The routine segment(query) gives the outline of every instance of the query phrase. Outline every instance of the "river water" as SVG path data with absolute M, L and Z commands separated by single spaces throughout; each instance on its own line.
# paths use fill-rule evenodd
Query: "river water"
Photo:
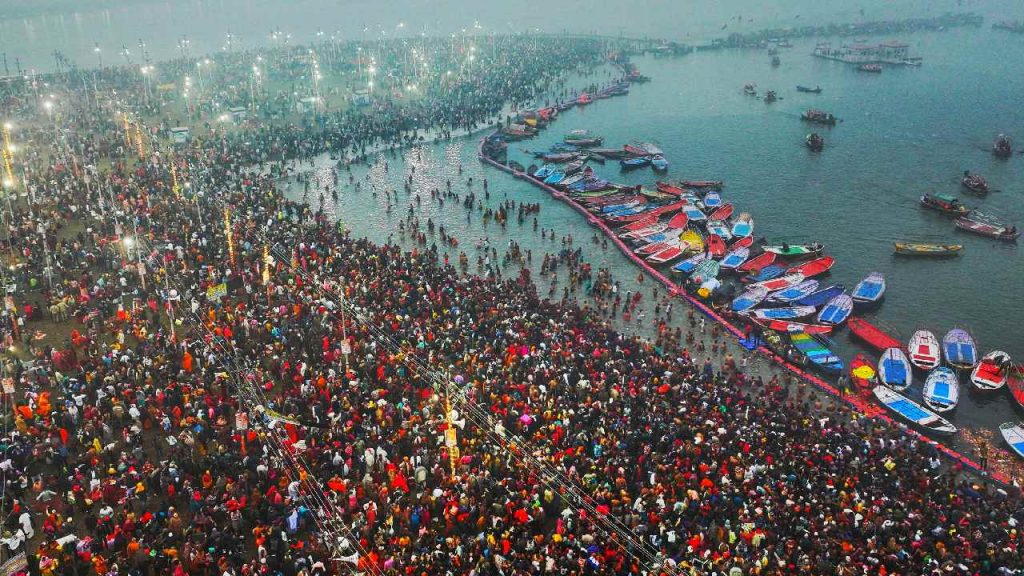
M 723 198 L 756 217 L 756 235 L 774 239 L 822 241 L 838 261 L 828 280 L 850 287 L 873 270 L 885 273 L 889 286 L 884 304 L 864 316 L 893 328 L 903 340 L 922 327 L 941 335 L 958 325 L 973 332 L 983 353 L 999 348 L 1024 361 L 1024 310 L 1015 302 L 1024 287 L 1022 248 L 956 232 L 950 220 L 917 206 L 922 192 L 959 193 L 966 202 L 1019 223 L 1024 221 L 1024 157 L 998 161 L 989 151 L 993 136 L 1004 131 L 1024 141 L 1024 113 L 1014 104 L 1024 88 L 1024 60 L 1004 57 L 1021 48 L 1022 39 L 981 29 L 916 34 L 902 38 L 926 61 L 921 68 L 888 68 L 880 75 L 860 73 L 847 66 L 811 57 L 812 41 L 782 52 L 782 65 L 773 69 L 766 54 L 758 51 L 707 52 L 676 58 L 640 58 L 635 63 L 654 81 L 633 87 L 631 94 L 569 111 L 538 138 L 510 146 L 510 157 L 526 165 L 533 161 L 522 149 L 541 150 L 573 128 L 586 128 L 605 136 L 607 146 L 639 139 L 660 143 L 672 165 L 667 178 L 725 179 Z M 441 248 L 455 263 L 459 250 L 468 253 L 474 271 L 478 244 L 484 238 L 502 254 L 510 239 L 532 251 L 535 279 L 543 253 L 562 249 L 561 237 L 570 235 L 594 268 L 609 267 L 623 290 L 637 291 L 637 267 L 617 251 L 591 242 L 594 231 L 579 214 L 536 188 L 480 164 L 476 158 L 476 137 L 386 155 L 371 168 L 353 167 L 352 176 L 363 183 L 357 192 L 342 171 L 339 201 L 324 201 L 351 232 L 378 241 L 399 240 L 398 226 L 419 191 L 421 203 L 414 211 L 424 226 L 428 217 L 461 240 L 458 248 Z M 555 231 L 555 239 L 541 239 L 529 219 L 521 226 L 512 217 L 507 227 L 484 223 L 480 212 L 467 213 L 459 201 L 431 202 L 429 189 L 445 190 L 449 179 L 455 192 L 475 191 L 486 209 L 506 200 L 541 204 L 538 227 Z M 965 393 L 952 420 L 959 425 L 993 429 L 1000 423 L 1017 417 L 1007 393 L 981 397 Z M 901 239 L 964 244 L 963 256 L 942 262 L 893 258 L 892 241 Z M 810 154 L 801 142 L 810 127 L 799 120 L 799 112 L 811 106 L 827 109 L 845 121 L 824 133 L 827 144 L 823 154 Z M 986 175 L 995 191 L 986 198 L 974 198 L 960 191 L 958 176 L 965 168 Z M 655 174 L 642 170 L 622 175 L 612 162 L 596 168 L 600 175 L 628 183 L 654 183 Z M 741 93 L 745 81 L 778 91 L 782 99 L 770 105 Z M 847 360 L 862 350 L 843 328 L 834 337 L 835 349 Z M 822 95 L 798 94 L 795 84 L 822 85 Z M 652 310 L 650 278 L 642 285 L 647 316 Z M 574 85 L 606 80 L 603 72 L 594 77 L 573 79 Z M 302 186 L 293 184 L 288 194 L 301 199 Z M 483 199 L 482 179 L 489 181 L 490 199 Z M 413 175 L 412 194 L 402 186 Z M 919 397 L 920 380 L 909 394 Z M 546 279 L 540 283 L 542 296 L 549 285 Z M 317 203 L 315 188 L 308 200 Z

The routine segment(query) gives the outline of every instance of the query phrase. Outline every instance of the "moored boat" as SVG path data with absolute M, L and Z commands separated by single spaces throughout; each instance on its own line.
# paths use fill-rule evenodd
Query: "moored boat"
M 707 192 L 703 199 L 703 202 L 706 208 L 711 209 L 716 209 L 722 206 L 722 202 L 721 197 L 717 192 Z
M 922 206 L 951 216 L 964 216 L 970 213 L 971 209 L 961 203 L 957 197 L 949 194 L 925 194 L 920 197 L 920 202 Z
M 878 303 L 884 296 L 886 288 L 886 284 L 884 276 L 879 272 L 872 272 L 864 279 L 859 282 L 852 290 L 851 296 L 855 304 L 864 305 Z
M 794 304 L 803 305 L 820 306 L 825 304 L 833 298 L 840 294 L 845 290 L 842 284 L 837 284 L 824 288 L 822 288 L 802 298 L 793 301 Z
M 944 337 L 942 343 L 943 356 L 947 364 L 955 368 L 963 370 L 971 370 L 978 361 L 977 354 L 977 348 L 974 340 L 968 332 L 961 328 L 953 328 Z
M 950 369 L 944 366 L 939 366 L 929 373 L 925 382 L 923 396 L 924 404 L 929 408 L 940 413 L 953 410 L 957 406 L 959 399 L 959 384 L 956 374 Z
M 1007 422 L 1000 425 L 1000 432 L 1004 439 L 1013 451 L 1019 456 L 1024 458 L 1024 423 Z
M 883 68 L 880 64 L 870 63 L 860 65 L 857 69 L 860 71 L 872 73 L 882 73 Z
M 756 273 L 755 274 L 765 267 L 773 264 L 779 256 L 777 254 L 770 252 L 764 252 L 754 257 L 749 259 L 737 268 L 737 271 L 748 273 Z
M 704 240 L 700 234 L 693 230 L 687 229 L 679 237 L 681 243 L 686 244 L 688 250 L 695 252 L 703 252 L 705 249 L 705 244 Z
M 819 280 L 807 279 L 794 286 L 778 291 L 770 295 L 768 299 L 770 302 L 781 303 L 788 303 L 805 297 L 817 290 L 819 284 Z M 812 305 L 811 310 L 815 309 Z
M 912 383 L 912 368 L 909 360 L 901 349 L 897 347 L 892 347 L 883 351 L 878 363 L 878 370 L 879 380 L 884 384 L 898 391 L 906 390 Z
M 797 257 L 815 255 L 819 254 L 823 251 L 824 247 L 821 243 L 791 245 L 787 243 L 780 244 L 782 245 L 764 246 L 763 251 L 775 253 L 781 257 Z
M 747 237 L 751 235 L 753 231 L 754 221 L 750 214 L 746 213 L 741 213 L 734 222 L 731 232 L 732 235 L 738 237 Z
M 768 308 L 762 308 L 748 311 L 751 316 L 760 320 L 770 321 L 771 320 L 793 320 L 805 317 L 814 313 L 815 308 L 810 306 L 790 306 L 792 307 Z
M 709 233 L 706 239 L 706 247 L 708 252 L 712 257 L 717 258 L 723 257 L 727 249 L 726 245 L 722 237 L 714 233 Z
M 761 303 L 769 293 L 768 289 L 758 286 L 754 286 L 738 296 L 731 302 L 731 307 L 734 312 L 742 312 L 750 309 Z
M 620 165 L 621 169 L 626 171 L 633 170 L 645 167 L 651 164 L 651 156 L 640 156 L 637 157 L 620 160 Z
M 700 284 L 717 277 L 720 269 L 720 263 L 716 260 L 708 258 L 698 264 L 688 278 L 693 282 Z
M 853 300 L 848 294 L 842 293 L 833 298 L 822 308 L 817 317 L 819 323 L 838 325 L 846 321 L 852 312 L 853 306 Z
M 1006 385 L 1011 367 L 1010 357 L 1008 353 L 997 350 L 985 355 L 972 371 L 970 380 L 976 389 L 983 391 L 996 390 Z
M 734 270 L 746 260 L 749 254 L 749 249 L 746 247 L 741 247 L 730 250 L 720 261 L 722 269 Z
M 1024 408 L 1024 364 L 1013 364 L 1009 369 L 1006 387 L 1010 390 L 1011 394 L 1020 408 Z
M 705 189 L 720 190 L 723 186 L 725 182 L 718 180 L 683 180 L 679 183 L 685 187 L 690 188 Z
M 914 257 L 941 258 L 954 257 L 959 255 L 963 248 L 963 245 L 945 245 L 922 243 L 894 242 L 894 251 L 896 255 Z
M 891 348 L 903 349 L 901 342 L 870 322 L 863 318 L 857 317 L 851 317 L 848 321 L 848 325 L 852 334 L 860 340 L 877 349 L 884 350 Z
M 725 203 L 713 211 L 708 217 L 709 220 L 713 220 L 724 221 L 730 217 L 735 209 L 732 203 Z
M 673 266 L 672 270 L 679 273 L 688 274 L 694 271 L 699 264 L 709 259 L 709 257 L 706 252 L 700 252 Z
M 918 330 L 912 336 L 909 341 L 907 350 L 908 350 L 909 359 L 913 365 L 923 370 L 930 370 L 938 366 L 940 362 L 941 347 L 937 338 L 933 333 L 927 330 Z
M 885 385 L 880 385 L 873 388 L 873 393 L 881 404 L 907 421 L 927 431 L 942 434 L 953 434 L 957 432 L 957 427 L 941 416 L 917 403 Z
M 857 353 L 851 361 L 850 366 L 850 378 L 852 383 L 858 388 L 864 391 L 870 390 L 877 384 L 877 375 L 874 364 L 865 353 Z
M 660 172 L 664 172 L 668 170 L 669 166 L 668 160 L 661 155 L 656 155 L 651 158 L 651 162 L 652 168 L 656 171 Z
M 820 275 L 831 269 L 835 262 L 834 256 L 822 256 L 811 260 L 791 267 L 786 270 L 786 274 L 801 274 L 805 277 L 808 278 Z
M 806 332 L 791 332 L 790 339 L 794 347 L 809 359 L 812 365 L 820 370 L 830 374 L 837 374 L 841 373 L 844 367 L 842 360 L 829 349 L 820 339 L 813 335 Z

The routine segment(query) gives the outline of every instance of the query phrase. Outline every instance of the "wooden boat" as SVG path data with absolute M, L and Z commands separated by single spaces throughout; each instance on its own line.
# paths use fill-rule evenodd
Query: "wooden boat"
M 1019 407 L 1024 408 L 1024 364 L 1014 364 L 1009 369 L 1006 387 L 1010 390 L 1011 394 L 1017 403 Z
M 546 164 L 540 168 L 532 174 L 535 178 L 543 180 L 549 176 L 558 169 L 556 165 L 550 164 Z
M 560 170 L 554 172 L 542 181 L 546 184 L 553 185 L 557 184 L 566 177 L 566 173 Z
M 803 298 L 817 290 L 819 283 L 817 280 L 807 279 L 794 286 L 775 292 L 769 296 L 768 301 L 775 303 L 786 303 Z M 816 308 L 810 305 L 810 307 L 813 311 Z
M 870 322 L 863 318 L 857 317 L 851 317 L 848 321 L 848 325 L 852 334 L 859 339 L 869 345 L 879 350 L 885 350 L 891 348 L 903 349 L 901 342 Z
M 1004 439 L 1013 451 L 1019 456 L 1024 458 L 1024 423 L 1007 422 L 1000 425 L 1000 432 Z
M 846 321 L 852 312 L 853 306 L 853 299 L 847 294 L 843 293 L 836 296 L 825 305 L 819 313 L 817 317 L 819 323 L 838 325 Z
M 798 265 L 793 266 L 786 270 L 786 274 L 801 274 L 807 278 L 817 276 L 826 272 L 834 265 L 835 259 L 831 256 L 822 256 Z
M 748 311 L 751 316 L 760 320 L 770 321 L 771 320 L 793 320 L 805 317 L 814 313 L 815 308 L 810 306 L 793 306 L 791 307 L 769 308 L 764 308 Z
M 718 181 L 712 180 L 683 180 L 679 183 L 685 187 L 690 188 L 719 190 L 724 186 L 724 182 L 719 180 Z
M 573 130 L 566 135 L 563 139 L 565 143 L 580 147 L 600 146 L 603 142 L 603 137 L 591 135 L 588 130 Z
M 647 156 L 642 156 L 638 157 L 630 158 L 620 160 L 620 166 L 622 170 L 627 171 L 645 167 L 651 164 L 651 157 Z
M 773 252 L 783 258 L 808 256 L 820 254 L 825 247 L 820 243 L 793 245 L 786 244 L 771 246 L 764 246 L 763 250 L 767 252 Z
M 750 288 L 735 298 L 731 303 L 731 307 L 734 312 L 742 312 L 750 309 L 761 303 L 765 298 L 769 292 L 765 287 L 755 286 Z
M 691 222 L 697 222 L 706 220 L 707 216 L 700 209 L 695 206 L 687 205 L 682 209 L 686 214 Z
M 863 353 L 857 353 L 851 361 L 849 370 L 851 382 L 858 388 L 865 391 L 870 390 L 877 384 L 877 375 L 874 363 Z
M 716 192 L 711 191 L 706 194 L 703 199 L 704 206 L 708 209 L 716 209 L 722 206 L 721 196 Z
M 795 333 L 800 332 L 808 334 L 818 334 L 822 335 L 830 333 L 833 330 L 834 326 L 803 323 L 783 320 L 772 320 L 765 326 L 770 329 L 778 332 Z
M 743 90 L 745 95 L 752 96 L 756 96 L 757 93 L 755 85 L 751 83 L 749 83 L 744 86 Z
M 893 347 L 885 350 L 880 357 L 878 364 L 878 373 L 880 382 L 898 391 L 906 390 L 912 383 L 912 367 L 909 360 L 901 349 L 897 347 Z
M 766 104 L 775 102 L 778 99 L 775 91 L 767 91 L 763 99 Z
M 753 236 L 746 236 L 748 237 L 743 237 L 736 240 L 729 245 L 730 250 L 733 250 L 741 248 L 750 248 L 753 244 Z
M 895 255 L 917 257 L 940 258 L 953 257 L 958 256 L 962 250 L 963 245 L 947 245 L 901 242 L 894 242 Z
M 694 271 L 697 266 L 709 258 L 706 252 L 700 252 L 673 266 L 672 270 L 679 273 L 688 274 Z
M 591 148 L 589 151 L 594 154 L 595 154 L 611 159 L 620 159 L 626 156 L 627 152 L 621 149 Z
M 805 87 L 798 84 L 796 88 L 798 92 L 819 94 L 823 91 L 820 86 L 813 88 Z
M 752 235 L 754 223 L 753 218 L 747 213 L 741 213 L 737 218 L 734 223 L 731 231 L 733 236 L 742 237 L 747 237 Z
M 837 374 L 841 373 L 844 367 L 842 360 L 831 351 L 820 339 L 813 335 L 805 332 L 795 332 L 790 334 L 790 339 L 794 347 L 799 351 L 806 356 L 813 366 L 822 371 L 831 374 Z
M 939 413 L 951 411 L 956 408 L 959 400 L 959 383 L 956 375 L 950 368 L 939 366 L 930 372 L 925 382 L 923 395 L 924 405 Z
M 782 266 L 773 264 L 765 267 L 760 270 L 755 274 L 742 279 L 743 282 L 748 283 L 752 283 L 761 282 L 780 277 L 784 274 L 785 270 Z
M 756 273 L 765 267 L 773 264 L 778 257 L 777 254 L 770 252 L 764 252 L 748 260 L 738 267 L 736 271 L 750 273 Z
M 947 420 L 934 412 L 922 406 L 883 384 L 873 388 L 873 393 L 881 404 L 902 418 L 926 431 L 939 434 L 950 435 L 957 432 L 957 428 Z
M 936 336 L 929 331 L 925 330 L 918 330 L 912 336 L 909 341 L 907 350 L 908 350 L 909 359 L 913 365 L 923 370 L 930 370 L 938 366 L 940 362 L 941 347 Z
M 666 182 L 660 181 L 656 181 L 655 184 L 657 189 L 663 192 L 671 194 L 678 196 L 681 196 L 686 193 L 685 189 L 675 185 Z
M 981 195 L 987 194 L 989 192 L 989 188 L 987 182 L 984 177 L 976 174 L 973 174 L 969 171 L 964 171 L 961 181 L 961 185 L 970 192 Z
M 656 155 L 651 158 L 651 162 L 652 168 L 656 171 L 660 172 L 664 172 L 668 170 L 669 164 L 667 160 L 661 155 Z
M 804 277 L 799 274 L 792 274 L 755 283 L 750 286 L 753 287 L 758 287 L 758 286 L 766 288 L 769 292 L 773 292 L 786 289 L 797 285 L 803 281 Z
M 680 244 L 676 244 L 675 246 L 671 246 L 647 258 L 647 261 L 653 264 L 664 264 L 681 256 L 685 252 L 686 247 Z
M 923 207 L 931 209 L 950 216 L 964 216 L 971 212 L 971 208 L 962 204 L 956 196 L 945 194 L 925 194 L 920 197 L 920 202 Z
M 996 390 L 1006 385 L 1009 376 L 1010 362 L 1010 357 L 1008 353 L 997 350 L 985 355 L 972 371 L 970 380 L 976 389 L 983 391 Z
M 721 220 L 709 219 L 705 225 L 705 229 L 710 234 L 718 235 L 723 241 L 730 239 L 732 237 L 729 229 Z
M 942 350 L 946 363 L 955 368 L 963 370 L 971 370 L 978 361 L 976 344 L 971 336 L 966 330 L 959 328 L 954 328 L 945 335 L 942 342 Z
M 866 64 L 863 64 L 857 67 L 858 71 L 873 73 L 882 73 L 883 67 L 879 64 L 870 63 Z
M 707 236 L 706 243 L 707 250 L 712 257 L 717 258 L 723 257 L 727 249 L 726 245 L 722 237 L 717 234 L 712 233 Z
M 734 210 L 734 206 L 730 203 L 725 203 L 716 209 L 708 216 L 709 220 L 713 220 L 724 221 L 730 217 Z
M 970 213 L 970 215 L 958 218 L 954 222 L 955 226 L 959 229 L 983 236 L 1003 241 L 1014 241 L 1018 239 L 1021 233 L 1016 226 L 1011 226 L 1003 224 L 991 218 L 977 212 Z
M 623 232 L 618 235 L 622 236 L 627 236 L 633 232 L 637 232 L 649 227 L 659 225 L 657 216 L 649 216 L 646 218 L 629 223 L 620 228 Z
M 680 236 L 680 241 L 688 246 L 688 250 L 696 252 L 701 252 L 705 251 L 705 243 L 703 238 L 696 231 L 687 229 Z
M 801 114 L 802 120 L 825 125 L 835 125 L 837 121 L 836 117 L 829 113 L 815 109 L 809 109 Z
M 583 106 L 587 105 L 592 102 L 592 98 L 586 93 L 582 93 L 576 100 L 577 106 Z
M 709 258 L 699 264 L 690 275 L 690 280 L 697 283 L 703 283 L 713 278 L 717 278 L 720 268 L 720 263 L 716 260 Z
M 851 297 L 854 303 L 864 305 L 878 303 L 884 296 L 886 285 L 884 277 L 880 272 L 872 272 L 855 286 L 851 293 Z
M 806 147 L 815 152 L 820 152 L 824 149 L 825 142 L 823 137 L 816 133 L 813 132 L 806 135 L 805 142 Z
M 749 249 L 745 247 L 731 249 L 721 260 L 721 268 L 725 269 L 734 270 L 744 262 L 749 255 Z
M 1013 153 L 1013 147 L 1012 142 L 1009 137 L 1004 134 L 999 134 L 993 144 L 992 150 L 994 155 L 1000 158 L 1009 158 Z
M 633 251 L 637 254 L 645 256 L 652 255 L 672 247 L 678 245 L 678 240 L 673 240 L 670 239 L 666 240 L 655 240 Z
M 844 288 L 842 284 L 837 284 L 824 288 L 822 288 L 803 298 L 793 301 L 794 304 L 801 305 L 822 306 L 836 296 L 844 292 Z

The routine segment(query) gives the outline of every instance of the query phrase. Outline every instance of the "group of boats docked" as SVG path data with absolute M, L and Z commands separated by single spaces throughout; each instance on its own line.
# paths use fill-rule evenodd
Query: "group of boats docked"
M 504 140 L 517 140 L 529 138 L 537 135 L 538 131 L 555 118 L 559 112 L 567 110 L 576 106 L 585 106 L 597 99 L 604 99 L 628 94 L 630 81 L 642 81 L 628 76 L 627 77 L 593 93 L 584 92 L 574 98 L 551 106 L 547 106 L 533 110 L 520 111 L 514 120 L 499 131 Z M 581 141 L 580 146 L 585 145 L 585 142 Z

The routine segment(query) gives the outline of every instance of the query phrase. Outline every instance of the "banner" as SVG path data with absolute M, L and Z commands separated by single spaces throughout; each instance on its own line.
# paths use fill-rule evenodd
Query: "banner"
M 209 300 L 214 300 L 218 301 L 227 295 L 227 284 L 222 283 L 208 287 L 206 295 Z

